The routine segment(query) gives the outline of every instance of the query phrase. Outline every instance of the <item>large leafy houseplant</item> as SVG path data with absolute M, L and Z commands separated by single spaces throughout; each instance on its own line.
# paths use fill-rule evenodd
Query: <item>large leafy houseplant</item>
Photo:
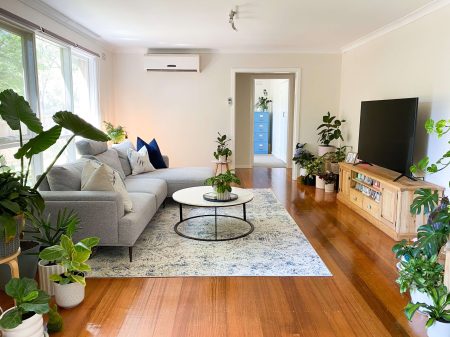
M 91 270 L 90 266 L 86 263 L 92 254 L 92 248 L 98 245 L 99 241 L 99 238 L 95 237 L 86 238 L 75 244 L 73 242 L 71 238 L 63 234 L 59 244 L 46 248 L 40 253 L 39 257 L 44 260 L 51 261 L 55 261 L 66 269 L 66 272 L 60 275 L 52 275 L 50 279 L 59 284 L 63 285 L 71 283 L 78 283 L 82 285 L 86 285 L 85 278 L 85 273 Z
M 65 111 L 60 111 L 55 113 L 52 118 L 56 125 L 46 130 L 37 116 L 33 112 L 29 104 L 26 100 L 11 89 L 7 89 L 0 93 L 0 116 L 8 125 L 11 130 L 17 131 L 19 139 L 19 148 L 14 157 L 20 161 L 20 171 L 16 173 L 19 179 L 19 182 L 23 189 L 34 196 L 35 207 L 37 211 L 42 211 L 43 207 L 43 203 L 37 190 L 42 181 L 73 139 L 78 136 L 98 141 L 108 141 L 109 137 L 101 131 L 71 112 Z M 15 203 L 11 204 L 10 195 L 4 193 L 4 185 L 1 185 L 1 194 L 0 204 L 8 208 L 8 212 L 1 213 L 0 231 L 4 233 L 5 242 L 9 242 L 17 235 L 15 217 L 23 215 L 27 217 L 29 213 L 33 211 L 31 207 L 24 207 L 24 203 Z M 57 142 L 63 129 L 69 130 L 72 134 L 47 168 L 34 185 L 27 187 L 30 183 L 29 179 L 30 169 L 33 157 L 45 151 Z M 27 140 L 24 137 L 26 128 L 35 135 Z M 31 202 L 26 204 L 29 206 Z
M 228 170 L 226 172 L 213 177 L 208 178 L 205 182 L 206 185 L 209 185 L 214 187 L 217 193 L 221 193 L 230 192 L 232 191 L 231 183 L 240 184 L 240 179 L 232 172 Z
M 6 285 L 5 290 L 7 295 L 14 299 L 15 303 L 15 307 L 7 311 L 0 320 L 0 328 L 5 329 L 13 329 L 17 327 L 26 319 L 31 317 L 35 314 L 43 315 L 49 311 L 49 304 L 50 296 L 43 291 L 39 290 L 36 281 L 28 278 L 12 278 Z
M 405 261 L 401 261 L 401 267 L 399 270 L 399 276 L 396 281 L 400 287 L 400 292 L 403 293 L 411 289 L 415 289 L 421 292 L 429 294 L 431 290 L 441 285 L 443 281 L 444 269 L 442 265 L 437 262 L 437 256 L 435 255 L 431 258 L 421 255 L 422 256 L 412 257 Z
M 346 120 L 342 120 L 336 119 L 336 116 L 331 116 L 330 112 L 326 112 L 328 113 L 322 117 L 322 122 L 317 128 L 319 137 L 319 141 L 321 145 L 328 147 L 333 140 L 337 140 L 339 139 L 343 140 L 342 132 L 341 132 L 340 128 L 345 121 Z
M 113 142 L 114 144 L 118 144 L 122 142 L 126 139 L 127 135 L 127 133 L 124 127 L 120 125 L 119 124 L 116 128 L 112 123 L 105 121 L 104 120 L 105 130 L 106 128 L 106 133 Z
M 225 161 L 232 155 L 232 151 L 228 147 L 228 145 L 231 140 L 224 134 L 223 136 L 222 134 L 218 132 L 218 136 L 216 140 L 217 146 L 217 148 L 213 155 L 218 161 L 221 157 L 225 159 Z

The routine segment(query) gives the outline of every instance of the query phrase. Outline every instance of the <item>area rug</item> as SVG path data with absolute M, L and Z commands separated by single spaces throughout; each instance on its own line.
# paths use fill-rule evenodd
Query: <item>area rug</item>
M 165 208 L 160 208 L 135 244 L 133 262 L 129 262 L 127 247 L 100 247 L 90 261 L 92 269 L 88 277 L 165 277 L 188 276 L 331 276 L 330 272 L 294 221 L 270 189 L 253 189 L 254 200 L 247 204 L 247 218 L 254 226 L 254 231 L 246 237 L 232 241 L 208 242 L 191 240 L 175 234 L 173 227 L 179 219 L 179 208 L 175 202 L 169 202 Z M 199 235 L 206 237 L 214 235 L 214 217 L 191 219 L 179 229 L 190 235 Z M 230 218 L 219 218 L 218 223 L 219 238 L 236 233 L 244 233 L 248 228 L 246 223 Z M 182 208 L 185 217 L 206 214 L 213 214 L 213 209 L 191 208 L 186 206 Z M 242 217 L 242 206 L 219 209 L 218 213 Z

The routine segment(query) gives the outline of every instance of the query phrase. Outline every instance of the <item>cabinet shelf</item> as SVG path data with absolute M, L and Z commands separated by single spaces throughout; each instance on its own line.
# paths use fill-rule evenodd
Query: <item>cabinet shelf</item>
M 356 178 L 352 178 L 353 181 L 369 188 L 377 192 L 381 192 L 381 189 L 373 186 L 373 185 L 367 183 L 361 180 Z

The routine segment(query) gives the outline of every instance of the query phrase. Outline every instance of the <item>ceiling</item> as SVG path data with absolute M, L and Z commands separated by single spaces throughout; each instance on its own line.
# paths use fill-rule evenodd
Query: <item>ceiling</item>
M 54 0 L 41 0 L 46 4 L 78 23 L 99 35 L 104 40 L 119 49 L 142 48 L 167 48 L 208 49 L 235 52 L 256 51 L 267 52 L 337 52 L 344 46 L 406 15 L 433 1 L 430 0 L 245 0 L 94 0 L 72 0 L 68 1 Z M 240 9 L 236 23 L 239 32 L 233 31 L 228 22 L 228 14 L 236 5 Z

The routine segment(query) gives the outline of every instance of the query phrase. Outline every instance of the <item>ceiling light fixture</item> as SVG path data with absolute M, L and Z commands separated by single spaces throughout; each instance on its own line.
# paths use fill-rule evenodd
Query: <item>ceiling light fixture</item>
M 229 22 L 231 26 L 234 31 L 237 31 L 237 29 L 235 25 L 235 17 L 238 18 L 237 16 L 238 14 L 238 8 L 236 5 L 235 9 L 232 9 L 229 14 Z

